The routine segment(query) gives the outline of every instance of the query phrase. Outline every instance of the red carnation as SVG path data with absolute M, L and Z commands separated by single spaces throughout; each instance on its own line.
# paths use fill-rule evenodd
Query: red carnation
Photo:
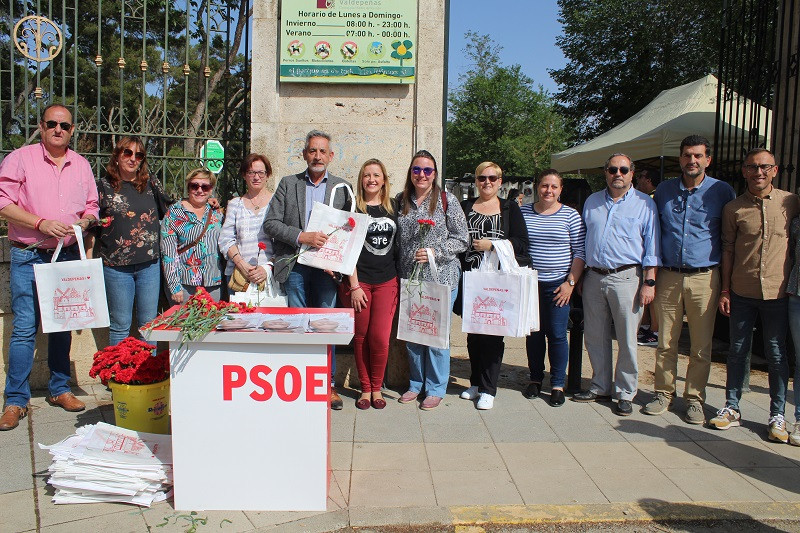
M 354 218 L 353 217 L 349 217 L 347 223 L 351 229 L 356 227 L 356 222 Z
M 264 251 L 266 251 L 266 244 L 263 242 L 259 242 L 258 245 L 259 250 Z

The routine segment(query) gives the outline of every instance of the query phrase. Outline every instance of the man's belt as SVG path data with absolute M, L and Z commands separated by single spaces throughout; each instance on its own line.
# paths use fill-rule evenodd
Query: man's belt
M 56 248 L 40 248 L 42 247 L 34 248 L 30 248 L 31 245 L 26 244 L 18 241 L 9 240 L 10 245 L 13 247 L 25 250 L 25 249 L 29 249 L 31 251 L 35 250 L 37 251 L 51 254 L 54 253 Z M 71 245 L 62 247 L 62 251 L 70 250 L 77 245 L 74 243 Z
M 639 267 L 639 264 L 627 264 L 629 265 L 624 265 L 617 268 L 608 269 L 595 267 L 589 267 L 589 270 L 604 275 L 612 274 L 624 271 L 632 268 Z
M 690 267 L 660 267 L 668 271 L 686 274 L 701 273 L 705 273 L 710 271 L 716 268 L 716 264 L 715 266 L 703 267 L 698 267 L 694 268 Z

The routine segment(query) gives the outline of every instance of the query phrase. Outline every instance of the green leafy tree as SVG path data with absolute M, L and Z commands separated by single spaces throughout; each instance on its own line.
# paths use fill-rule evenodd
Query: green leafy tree
M 565 147 L 570 137 L 566 122 L 556 109 L 556 104 L 542 87 L 535 88 L 533 80 L 522 73 L 520 65 L 502 66 L 498 55 L 501 49 L 489 36 L 467 31 L 465 36 L 469 44 L 464 53 L 473 62 L 470 70 L 463 76 L 459 87 L 452 91 L 448 99 L 450 118 L 447 125 L 447 176 L 460 176 L 473 172 L 480 162 L 490 160 L 498 164 L 506 174 L 530 176 L 550 166 L 550 155 Z
M 560 85 L 555 97 L 564 107 L 564 112 L 577 126 L 579 140 L 586 140 L 615 126 L 632 116 L 653 99 L 660 91 L 690 82 L 717 71 L 722 2 L 702 0 L 658 0 L 647 2 L 636 0 L 558 0 L 563 33 L 556 41 L 569 62 L 564 68 L 551 71 L 552 78 Z

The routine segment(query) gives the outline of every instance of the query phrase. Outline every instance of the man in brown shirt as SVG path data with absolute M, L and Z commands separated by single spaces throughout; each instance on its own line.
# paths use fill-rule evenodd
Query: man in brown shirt
M 726 205 L 722 217 L 722 243 L 720 312 L 730 317 L 730 348 L 727 363 L 726 404 L 709 423 L 720 430 L 740 425 L 740 401 L 746 362 L 751 346 L 753 328 L 757 316 L 761 316 L 764 344 L 764 354 L 768 362 L 770 398 L 769 439 L 787 443 L 788 435 L 784 419 L 785 395 L 788 382 L 788 367 L 786 349 L 786 332 L 788 328 L 788 298 L 785 292 L 791 267 L 789 252 L 789 232 L 791 220 L 800 213 L 800 200 L 797 195 L 774 188 L 771 183 L 778 170 L 773 153 L 761 148 L 749 151 L 742 168 L 747 187 L 747 191 Z

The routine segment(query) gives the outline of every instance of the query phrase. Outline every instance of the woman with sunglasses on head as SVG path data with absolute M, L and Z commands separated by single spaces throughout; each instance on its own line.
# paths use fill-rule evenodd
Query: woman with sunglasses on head
M 340 296 L 344 305 L 354 308 L 355 314 L 354 350 L 357 370 L 361 384 L 361 396 L 356 402 L 356 407 L 363 410 L 368 408 L 383 409 L 386 405 L 381 390 L 388 359 L 389 338 L 398 301 L 397 254 L 397 205 L 390 195 L 389 179 L 384 165 L 379 159 L 369 159 L 361 166 L 356 191 L 356 208 L 358 212 L 369 214 L 372 219 L 368 228 L 365 242 L 354 273 L 345 284 L 340 285 Z
M 172 303 L 181 304 L 196 292 L 198 287 L 204 287 L 215 300 L 219 300 L 221 292 L 221 277 L 218 244 L 223 218 L 221 211 L 213 207 L 209 203 L 216 181 L 216 176 L 206 169 L 198 168 L 190 172 L 186 178 L 187 188 L 187 198 L 170 206 L 162 223 L 161 236 L 163 267 L 168 290 Z
M 233 282 L 228 284 L 231 292 L 245 290 L 245 287 L 240 287 L 244 282 L 258 284 L 266 281 L 272 269 L 272 240 L 265 233 L 262 226 L 272 195 L 266 186 L 272 172 L 271 164 L 266 156 L 259 154 L 249 154 L 243 161 L 240 167 L 240 174 L 246 185 L 246 191 L 243 196 L 231 199 L 227 205 L 225 220 L 219 238 L 219 251 L 228 259 L 225 273 L 226 279 L 232 278 L 235 269 L 242 276 L 235 276 Z M 237 283 L 240 278 L 243 283 Z
M 459 254 L 467 249 L 469 240 L 465 216 L 455 196 L 445 191 L 437 184 L 438 172 L 435 159 L 428 151 L 420 150 L 414 156 L 408 170 L 404 190 L 398 197 L 400 207 L 398 216 L 400 256 L 399 267 L 401 276 L 408 279 L 416 263 L 428 263 L 428 251 L 433 253 L 439 272 L 438 279 L 434 278 L 430 268 L 422 268 L 422 279 L 446 285 L 451 288 L 451 308 L 458 291 L 460 272 Z M 450 350 L 431 347 L 407 341 L 410 371 L 409 389 L 399 399 L 399 403 L 410 403 L 416 400 L 424 388 L 425 397 L 420 407 L 423 411 L 437 408 L 445 394 L 450 372 Z M 419 219 L 433 220 L 434 224 L 422 238 Z
M 571 295 L 584 270 L 585 260 L 585 227 L 579 213 L 574 209 L 561 203 L 560 196 L 563 190 L 563 179 L 555 169 L 550 169 L 543 171 L 536 183 L 538 200 L 521 208 L 528 232 L 531 266 L 538 271 L 539 295 L 540 329 L 527 337 L 526 346 L 531 382 L 524 391 L 525 398 L 539 397 L 544 377 L 544 359 L 546 350 L 549 357 L 551 394 L 549 404 L 554 407 L 562 406 L 566 398 L 563 392 L 569 355 L 567 333 Z
M 103 262 L 110 321 L 109 344 L 116 345 L 129 335 L 132 319 L 132 312 L 135 300 L 137 312 L 137 324 L 141 327 L 156 317 L 158 304 L 160 284 L 160 258 L 159 229 L 160 206 L 164 206 L 169 202 L 158 179 L 150 177 L 144 144 L 140 137 L 121 137 L 115 146 L 106 169 L 107 174 L 98 181 L 98 188 L 101 219 L 107 219 L 108 223 L 98 228 L 98 243 L 96 247 Z
M 475 184 L 479 194 L 478 198 L 466 200 L 460 205 L 465 213 L 471 241 L 471 248 L 461 255 L 463 271 L 479 268 L 485 252 L 493 250 L 495 240 L 508 240 L 512 244 L 515 256 L 523 258 L 517 262 L 526 267 L 530 262 L 527 256 L 528 244 L 527 230 L 516 198 L 502 199 L 497 196 L 502 182 L 502 170 L 497 164 L 487 161 L 477 166 L 475 173 Z M 477 399 L 477 408 L 481 410 L 491 409 L 497 392 L 497 387 L 504 350 L 504 340 L 502 336 L 469 333 L 467 337 L 468 352 L 471 366 L 470 387 L 461 393 L 461 398 L 471 400 Z

